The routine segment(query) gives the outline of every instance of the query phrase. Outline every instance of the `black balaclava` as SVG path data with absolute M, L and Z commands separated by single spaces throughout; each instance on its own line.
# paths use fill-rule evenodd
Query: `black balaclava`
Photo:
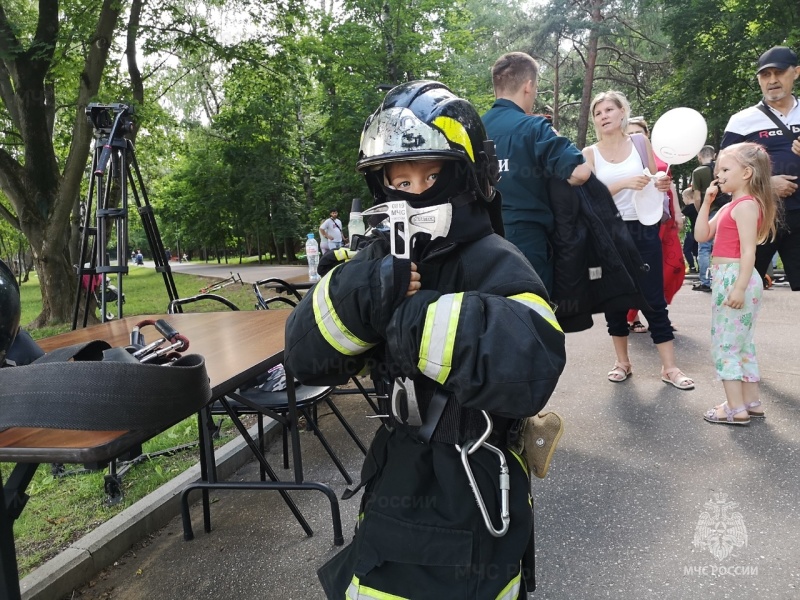
M 469 176 L 461 161 L 445 160 L 434 185 L 420 194 L 413 194 L 394 189 L 386 185 L 383 170 L 377 176 L 382 185 L 387 200 L 403 200 L 415 208 L 424 208 L 450 202 L 453 206 L 452 219 L 448 235 L 443 238 L 438 238 L 431 243 L 427 235 L 419 235 L 416 239 L 412 259 L 422 258 L 426 253 L 449 244 L 475 241 L 493 233 L 492 226 L 488 210 L 488 203 L 477 199 L 469 184 Z

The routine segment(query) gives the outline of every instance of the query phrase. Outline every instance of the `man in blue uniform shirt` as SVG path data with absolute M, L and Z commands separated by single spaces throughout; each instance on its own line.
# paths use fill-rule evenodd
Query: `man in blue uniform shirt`
M 553 287 L 553 258 L 548 238 L 554 228 L 554 219 L 547 192 L 547 180 L 552 177 L 564 179 L 573 185 L 580 185 L 588 179 L 591 172 L 580 151 L 570 140 L 557 134 L 546 118 L 531 114 L 537 94 L 539 65 L 530 55 L 520 52 L 512 52 L 499 57 L 492 69 L 493 84 L 496 100 L 492 107 L 482 118 L 489 138 L 494 140 L 500 168 L 500 180 L 497 187 L 502 197 L 502 212 L 506 238 L 517 246 L 529 260 L 551 294 Z
M 780 254 L 792 291 L 800 291 L 800 191 L 798 187 L 800 172 L 800 104 L 791 91 L 800 74 L 796 52 L 784 46 L 776 46 L 763 53 L 759 58 L 756 76 L 763 95 L 760 102 L 733 115 L 727 124 L 720 147 L 721 149 L 740 142 L 754 142 L 763 145 L 772 160 L 772 188 L 784 204 L 784 220 L 774 241 L 759 245 L 756 252 L 756 269 L 763 278 L 776 251 Z

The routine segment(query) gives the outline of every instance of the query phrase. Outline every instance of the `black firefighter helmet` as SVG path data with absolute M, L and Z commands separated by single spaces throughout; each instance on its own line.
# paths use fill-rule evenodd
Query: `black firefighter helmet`
M 382 165 L 391 162 L 413 160 L 456 160 L 467 168 L 470 187 L 477 197 L 489 202 L 493 199 L 499 170 L 493 142 L 486 139 L 485 129 L 478 113 L 468 101 L 457 96 L 441 83 L 428 80 L 419 80 L 398 85 L 387 93 L 381 105 L 366 121 L 361 138 L 357 169 L 366 176 L 367 183 L 376 201 L 385 201 L 385 194 Z
M 18 333 L 21 311 L 21 306 L 19 288 L 15 276 L 4 262 L 0 259 L 0 367 L 5 360 L 6 354 Z

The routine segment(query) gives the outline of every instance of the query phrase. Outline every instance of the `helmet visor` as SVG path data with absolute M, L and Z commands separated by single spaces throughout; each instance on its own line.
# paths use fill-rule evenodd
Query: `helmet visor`
M 453 149 L 447 137 L 440 131 L 422 121 L 408 108 L 394 107 L 381 111 L 368 125 L 363 134 L 361 144 L 361 159 L 358 164 L 359 169 L 374 165 L 401 160 L 414 160 L 428 158 L 458 157 L 463 154 Z

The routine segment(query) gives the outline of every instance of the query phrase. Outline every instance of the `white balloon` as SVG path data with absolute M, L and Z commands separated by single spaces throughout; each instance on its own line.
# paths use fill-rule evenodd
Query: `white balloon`
M 678 107 L 663 114 L 656 122 L 652 130 L 651 142 L 655 155 L 670 165 L 682 164 L 696 157 L 700 149 L 705 145 L 707 134 L 707 125 L 703 116 L 695 110 L 687 107 Z

